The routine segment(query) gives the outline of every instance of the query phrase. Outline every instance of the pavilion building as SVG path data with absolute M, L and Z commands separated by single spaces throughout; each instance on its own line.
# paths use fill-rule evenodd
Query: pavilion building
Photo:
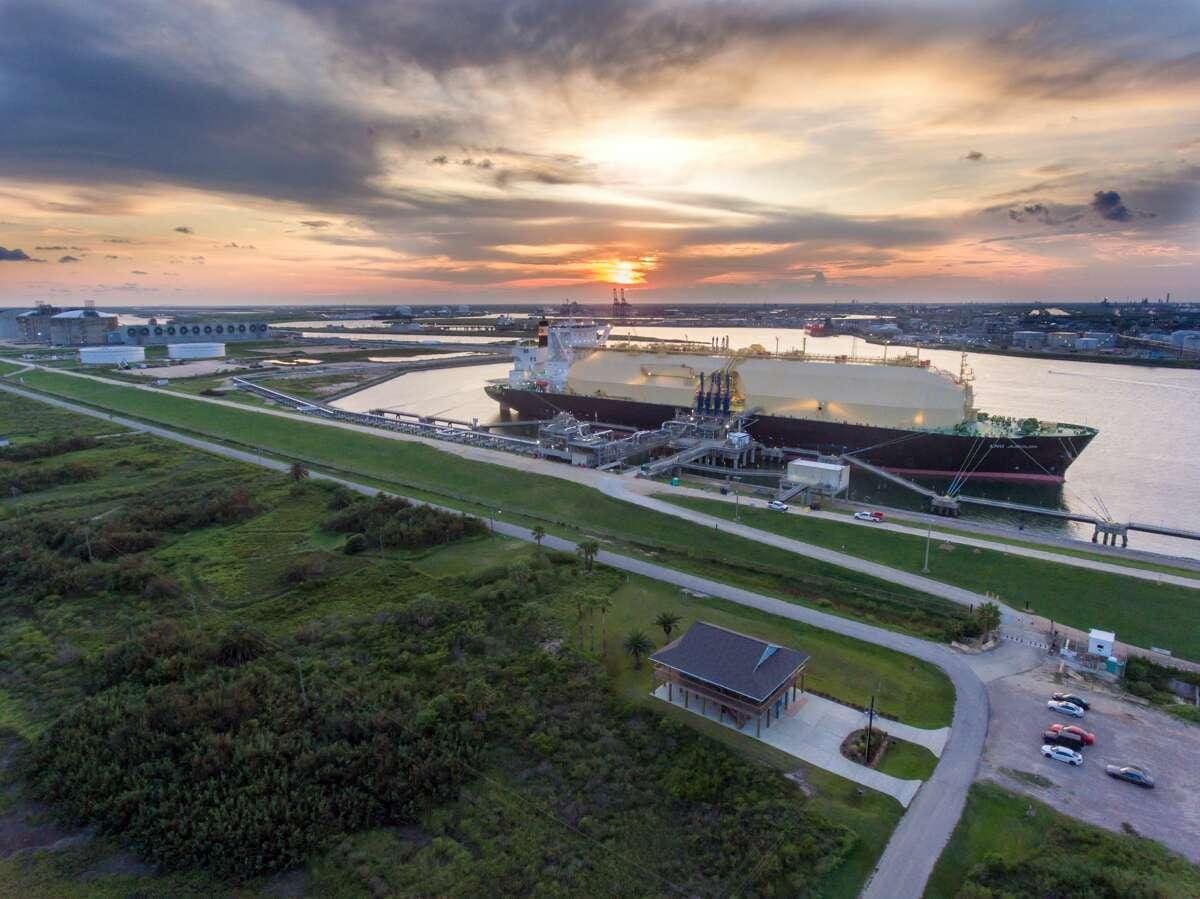
M 683 634 L 650 657 L 654 672 L 654 690 L 666 684 L 668 701 L 674 702 L 674 691 L 680 690 L 685 708 L 692 702 L 700 703 L 700 714 L 708 714 L 708 703 L 712 702 L 721 722 L 728 717 L 739 730 L 753 719 L 758 736 L 764 723 L 769 728 L 773 719 L 777 721 L 791 702 L 804 690 L 804 675 L 809 656 L 797 650 L 780 646 L 706 622 L 696 622 Z

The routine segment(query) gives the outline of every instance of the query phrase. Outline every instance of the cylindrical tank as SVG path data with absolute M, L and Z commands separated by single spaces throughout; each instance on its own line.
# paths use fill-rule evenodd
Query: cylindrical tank
M 168 344 L 168 357 L 172 359 L 192 359 L 215 358 L 224 357 L 226 350 L 224 343 L 210 342 L 199 342 L 184 344 Z
M 112 346 L 82 347 L 79 351 L 80 362 L 84 364 L 102 364 L 111 365 L 123 362 L 128 363 L 143 362 L 145 358 L 145 349 L 140 346 L 131 346 L 116 345 Z

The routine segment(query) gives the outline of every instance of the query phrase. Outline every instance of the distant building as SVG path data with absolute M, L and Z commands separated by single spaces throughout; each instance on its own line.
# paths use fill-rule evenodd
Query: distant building
M 1097 331 L 1088 331 L 1083 333 L 1083 338 L 1092 339 L 1097 340 L 1100 347 L 1105 348 L 1115 347 L 1117 342 L 1117 335 L 1111 332 Z
M 1076 338 L 1074 349 L 1078 351 L 1088 352 L 1100 349 L 1100 342 L 1097 338 L 1085 337 Z
M 50 344 L 50 323 L 53 316 L 62 310 L 46 304 L 39 304 L 35 309 L 17 314 L 17 325 L 18 335 L 16 339 L 20 342 Z
M 1046 333 L 1038 331 L 1027 331 L 1015 331 L 1012 336 L 1012 344 L 1014 347 L 1030 349 L 1040 348 L 1046 345 Z
M 1170 341 L 1172 345 L 1183 348 L 1195 348 L 1200 342 L 1200 330 L 1179 330 L 1170 334 Z
M 1049 332 L 1046 336 L 1046 346 L 1050 348 L 1056 348 L 1069 349 L 1074 347 L 1076 341 L 1080 335 L 1076 332 L 1064 331 Z
M 705 622 L 696 622 L 684 634 L 655 653 L 650 659 L 654 669 L 655 692 L 672 703 L 676 691 L 680 691 L 685 707 L 691 702 L 699 703 L 700 714 L 706 714 L 710 702 L 722 722 L 727 718 L 740 730 L 752 720 L 756 725 L 756 735 L 760 735 L 764 718 L 768 729 L 773 718 L 777 721 L 798 691 L 803 693 L 803 678 L 809 655 Z
M 112 313 L 99 312 L 92 307 L 61 312 L 51 316 L 49 320 L 49 342 L 55 346 L 103 346 L 111 342 L 110 335 L 118 330 L 118 316 Z
M 2 309 L 0 313 L 0 340 L 16 341 L 22 338 L 22 331 L 18 317 L 31 310 L 25 309 Z
M 152 320 L 144 325 L 132 325 L 121 328 L 122 341 L 127 344 L 144 346 L 191 343 L 259 341 L 275 339 L 268 323 L 256 322 L 216 320 L 161 323 Z

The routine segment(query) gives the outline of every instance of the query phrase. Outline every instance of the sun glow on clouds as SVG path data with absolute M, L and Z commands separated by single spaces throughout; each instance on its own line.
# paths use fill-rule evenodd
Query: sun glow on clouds
M 402 29 L 374 3 L 348 4 L 328 18 L 243 0 L 227 16 L 134 5 L 134 0 L 41 8 L 17 0 L 0 77 L 24 89 L 0 97 L 0 152 L 0 246 L 28 253 L 29 262 L 0 262 L 0 301 L 30 302 L 51 293 L 156 292 L 177 302 L 270 301 L 456 293 L 469 300 L 601 299 L 616 284 L 659 299 L 1034 298 L 1050 284 L 1062 299 L 1195 288 L 1200 214 L 1200 71 L 1189 36 L 1200 30 L 1200 8 L 1147 0 L 1096 19 L 1085 6 L 990 4 L 983 11 L 955 4 L 691 3 L 681 0 L 595 5 L 596 14 L 565 15 L 559 0 L 521 0 L 522 17 L 506 2 L 405 4 Z M 176 97 L 178 102 L 145 108 L 143 96 Z M 1116 205 L 1097 209 L 1098 192 L 1120 194 Z M 257 35 L 268 33 L 274 44 L 264 56 Z M 54 27 L 30 27 L 53 13 Z M 213 78 L 213 65 L 238 77 Z

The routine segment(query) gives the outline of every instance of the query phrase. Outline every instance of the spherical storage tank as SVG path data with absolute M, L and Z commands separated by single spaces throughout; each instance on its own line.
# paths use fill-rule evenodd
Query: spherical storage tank
M 84 364 L 113 364 L 143 362 L 145 358 L 145 349 L 140 346 L 100 346 L 96 347 L 84 347 L 79 350 L 80 362 Z
M 172 359 L 192 359 L 215 358 L 223 357 L 226 352 L 225 343 L 209 342 L 199 342 L 184 344 L 168 344 L 168 356 Z

